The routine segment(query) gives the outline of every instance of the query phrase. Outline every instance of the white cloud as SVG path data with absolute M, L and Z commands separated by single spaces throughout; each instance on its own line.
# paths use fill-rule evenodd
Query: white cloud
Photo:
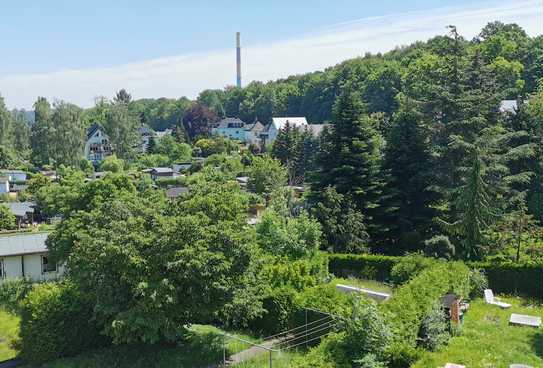
M 268 80 L 325 68 L 347 59 L 369 52 L 383 52 L 398 46 L 446 33 L 446 25 L 454 24 L 464 36 L 473 38 L 488 21 L 518 22 L 531 36 L 540 32 L 540 25 L 543 18 L 543 0 L 510 0 L 473 6 L 433 9 L 424 11 L 369 18 L 333 25 L 317 33 L 305 35 L 299 38 L 269 44 L 251 45 L 243 48 L 243 82 L 254 80 Z M 150 97 L 179 97 L 184 95 L 193 98 L 202 90 L 208 88 L 221 88 L 228 84 L 233 84 L 235 79 L 235 50 L 231 49 L 162 58 L 112 67 L 75 70 L 63 70 L 51 73 L 0 76 L 0 90 L 9 106 L 30 108 L 37 96 L 45 96 L 52 100 L 63 99 L 84 106 L 90 106 L 97 95 L 111 96 L 117 89 L 126 88 L 135 98 Z

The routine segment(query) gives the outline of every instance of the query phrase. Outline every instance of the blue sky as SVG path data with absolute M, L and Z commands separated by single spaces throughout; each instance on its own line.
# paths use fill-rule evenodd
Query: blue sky
M 452 0 L 380 0 L 312 0 L 236 1 L 112 0 L 77 1 L 73 0 L 26 0 L 3 2 L 1 10 L 0 94 L 5 97 L 8 106 L 29 108 L 38 96 L 67 100 L 85 106 L 91 106 L 94 98 L 101 95 L 112 96 L 119 88 L 128 88 L 135 97 L 195 97 L 203 88 L 221 88 L 234 82 L 234 36 L 236 31 L 242 31 L 244 84 L 252 80 L 267 80 L 320 69 L 367 52 L 387 51 L 393 47 L 445 33 L 445 25 L 455 24 L 463 34 L 471 38 L 488 20 L 517 21 L 531 34 L 541 33 L 539 25 L 543 15 L 543 0 L 490 0 L 484 1 Z

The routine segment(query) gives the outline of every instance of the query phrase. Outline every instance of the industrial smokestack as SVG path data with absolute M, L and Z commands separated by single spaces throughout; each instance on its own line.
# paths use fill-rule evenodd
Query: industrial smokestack
M 241 47 L 240 36 L 240 32 L 236 32 L 236 58 L 237 72 L 237 76 L 236 85 L 241 88 Z

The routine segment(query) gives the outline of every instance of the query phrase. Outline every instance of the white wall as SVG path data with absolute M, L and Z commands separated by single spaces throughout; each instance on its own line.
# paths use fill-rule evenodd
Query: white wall
M 0 182 L 0 193 L 9 193 L 9 182 L 7 181 L 5 181 Z
M 26 277 L 35 281 L 51 280 L 60 277 L 64 273 L 65 267 L 62 265 L 57 267 L 57 272 L 52 272 L 42 273 L 42 256 L 47 256 L 46 252 L 41 254 L 29 254 L 22 256 L 14 256 L 0 257 L 4 265 L 5 278 L 10 279 Z M 24 276 L 22 265 L 24 261 Z

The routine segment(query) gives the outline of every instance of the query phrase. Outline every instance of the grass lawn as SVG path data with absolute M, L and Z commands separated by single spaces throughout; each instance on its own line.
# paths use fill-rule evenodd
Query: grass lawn
M 203 368 L 222 361 L 223 353 L 223 341 L 222 330 L 212 326 L 204 325 L 193 325 L 190 329 L 190 333 L 186 343 L 182 346 L 144 345 L 121 346 L 107 348 L 86 352 L 76 357 L 59 359 L 45 364 L 41 368 L 100 368 L 104 367 L 127 368 L 147 368 L 151 367 L 164 368 L 168 367 L 189 368 Z M 226 339 L 227 356 L 245 349 L 250 345 L 233 339 Z M 230 334 L 249 341 L 258 342 L 255 338 L 239 333 L 229 332 Z M 36 368 L 28 365 L 24 368 Z
M 512 363 L 525 364 L 535 367 L 543 367 L 543 328 L 537 329 L 529 327 L 511 326 L 508 323 L 511 313 L 518 313 L 542 317 L 543 313 L 543 305 L 530 305 L 522 298 L 502 298 L 502 300 L 512 304 L 510 309 L 503 310 L 496 306 L 487 305 L 481 300 L 474 301 L 465 317 L 461 336 L 454 337 L 442 351 L 431 353 L 427 353 L 411 368 L 431 368 L 444 366 L 447 362 L 465 365 L 470 368 L 507 368 Z
M 302 352 L 292 351 L 294 352 L 276 352 L 272 353 L 272 364 L 273 368 L 287 368 L 290 366 L 290 362 L 296 357 L 304 356 Z M 240 363 L 235 365 L 236 368 L 269 368 L 269 352 L 258 357 L 246 362 Z
M 368 289 L 379 292 L 392 293 L 392 287 L 381 282 L 373 280 L 361 279 L 356 278 L 334 278 L 331 282 L 335 285 L 340 284 L 358 287 Z
M 0 361 L 2 361 L 13 358 L 17 355 L 17 352 L 11 349 L 9 345 L 10 340 L 16 337 L 18 333 L 19 318 L 12 314 L 5 311 L 4 309 L 0 308 Z

